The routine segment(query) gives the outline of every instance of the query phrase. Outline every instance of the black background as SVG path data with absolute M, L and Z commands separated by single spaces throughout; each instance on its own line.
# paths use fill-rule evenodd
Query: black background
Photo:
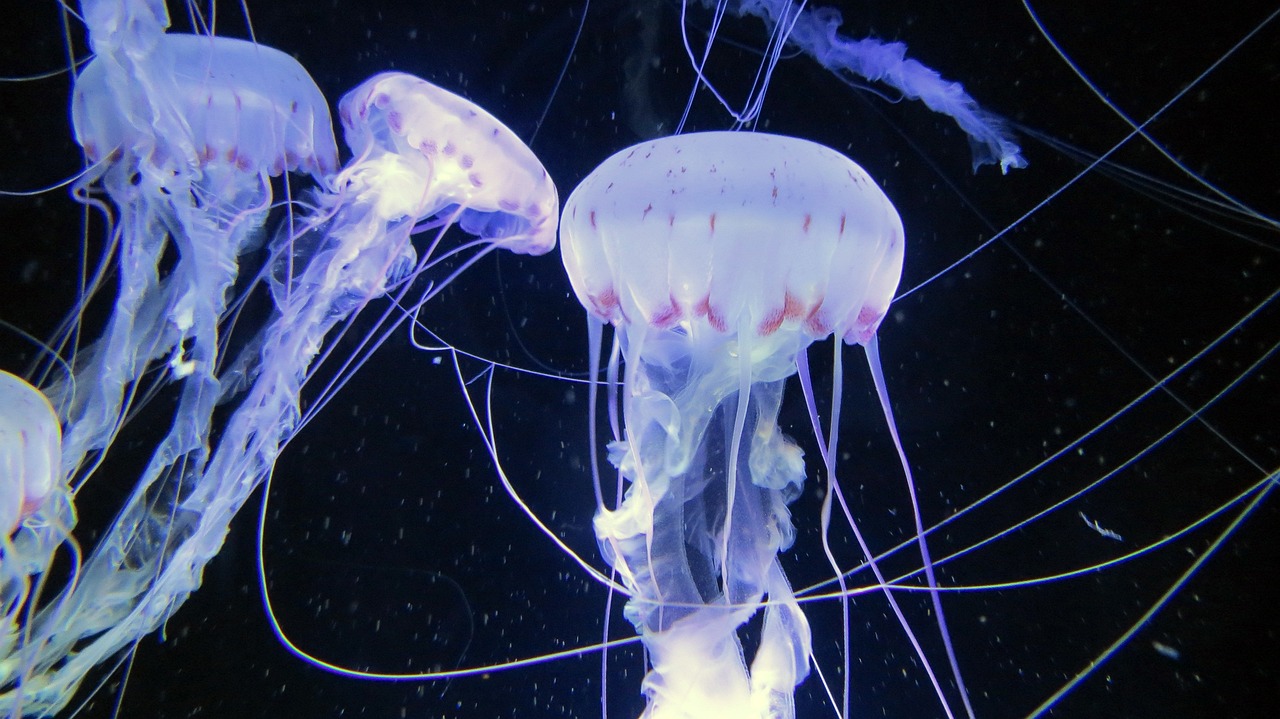
M 1165 546 L 1086 575 L 994 590 L 985 583 L 1032 580 L 1110 560 L 1181 531 L 1278 467 L 1276 360 L 1250 368 L 1280 337 L 1280 317 L 1271 305 L 1167 387 L 1176 397 L 1197 408 L 1243 373 L 1243 383 L 1170 438 L 1153 444 L 1189 413 L 1163 391 L 1116 421 L 1109 417 L 1280 288 L 1277 231 L 1185 196 L 1157 198 L 1135 180 L 1094 172 L 1065 188 L 1082 165 L 1046 143 L 1021 135 L 1030 168 L 1003 176 L 989 167 L 973 175 L 966 141 L 949 119 L 848 86 L 804 56 L 781 62 L 758 128 L 811 138 L 847 153 L 880 180 L 903 217 L 909 242 L 902 291 L 917 287 L 1065 186 L 995 243 L 894 305 L 880 333 L 886 374 L 929 526 L 970 505 L 1093 427 L 1097 437 L 931 537 L 935 558 L 968 546 L 1047 509 L 1045 516 L 941 568 L 943 583 L 975 589 L 944 598 L 957 651 L 979 718 L 1024 717 L 1103 652 L 1170 588 L 1244 505 Z M 283 452 L 271 488 L 263 545 L 272 603 L 294 643 L 333 664 L 386 672 L 494 665 L 599 643 L 607 594 L 530 525 L 500 486 L 444 355 L 413 350 L 399 333 Z M 393 68 L 417 74 L 481 104 L 530 141 L 564 197 L 600 160 L 646 136 L 671 132 L 693 81 L 679 38 L 678 2 L 595 0 L 576 47 L 579 2 L 250 2 L 256 39 L 297 56 L 332 102 L 371 73 Z M 166 717 L 451 717 L 600 716 L 600 653 L 439 681 L 388 683 L 335 677 L 289 654 L 271 633 L 256 586 L 256 494 L 196 593 L 157 636 L 140 641 L 129 671 L 89 677 L 80 716 Z M 1059 717 L 1271 717 L 1280 695 L 1280 640 L 1273 612 L 1280 507 L 1268 496 L 1160 613 L 1052 710 Z M 986 108 L 1094 155 L 1112 148 L 1129 129 L 1055 53 L 1018 3 L 846 3 L 845 32 L 907 42 L 911 56 L 962 83 Z M 1260 2 L 1200 4 L 1069 2 L 1039 9 L 1049 30 L 1102 93 L 1132 117 L 1144 121 L 1274 11 Z M 1147 127 L 1188 168 L 1268 217 L 1280 215 L 1280 147 L 1273 115 L 1280 99 L 1280 24 L 1272 22 Z M 487 258 L 428 307 L 424 321 L 457 347 L 522 367 L 581 377 L 587 366 L 583 318 L 554 253 L 543 258 Z M 504 469 L 537 514 L 594 565 L 584 388 L 565 381 L 499 371 L 494 396 Z M 32 196 L 0 198 L 0 318 L 45 337 L 74 300 L 82 216 L 63 188 Z M 841 479 L 863 531 L 880 553 L 910 536 L 909 504 L 858 349 L 847 350 Z M 82 165 L 67 122 L 66 75 L 0 86 L 0 190 L 30 190 L 60 182 Z M 853 716 L 942 716 L 938 703 L 882 596 L 869 592 L 853 602 Z M 66 66 L 67 48 L 56 5 L 29 4 L 0 26 L 0 74 L 19 78 Z M 753 74 L 764 32 L 756 20 L 726 22 L 712 61 L 713 77 L 735 98 Z M 783 561 L 798 591 L 831 576 L 817 540 L 818 468 L 811 460 L 812 486 L 793 508 L 801 539 Z M 145 447 L 125 444 L 81 501 L 83 543 L 105 522 Z M 635 645 L 608 654 L 609 716 L 638 716 L 643 659 Z M 1144 141 L 1130 140 L 1111 157 L 1125 167 L 1205 196 L 1206 192 Z M 839 673 L 838 602 L 809 602 L 816 660 L 830 679 Z M 936 667 L 945 665 L 922 595 L 901 598 Z M 816 458 L 796 386 L 783 410 L 786 426 Z M 833 715 L 813 675 L 798 691 L 799 716 Z M 702 93 L 687 129 L 723 129 L 727 117 Z M 32 352 L 13 332 L 2 332 L 5 369 L 23 371 Z M 219 3 L 218 33 L 244 36 L 245 20 L 238 3 Z M 1149 454 L 1073 503 L 1053 505 L 1154 444 Z M 701 47 L 709 14 L 693 12 L 689 38 Z M 836 550 L 851 563 L 857 552 L 847 531 L 835 531 Z M 1114 543 L 1085 526 L 1080 511 L 1125 538 Z M 891 574 L 918 563 L 909 550 L 885 562 Z M 613 636 L 631 635 L 614 598 Z M 71 20 L 73 50 L 83 57 L 83 28 Z M 191 27 L 182 8 L 173 7 L 175 29 Z M 814 358 L 817 375 L 830 366 L 823 349 Z

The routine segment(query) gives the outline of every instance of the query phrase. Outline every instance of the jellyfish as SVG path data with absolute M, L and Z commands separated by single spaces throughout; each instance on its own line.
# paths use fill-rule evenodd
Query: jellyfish
M 802 493 L 806 474 L 802 451 L 777 427 L 783 388 L 811 343 L 833 335 L 849 343 L 871 345 L 900 280 L 905 245 L 901 220 L 886 196 L 864 170 L 835 151 L 801 139 L 757 133 L 712 132 L 675 136 L 625 149 L 604 162 L 576 188 L 564 207 L 562 257 L 576 296 L 595 319 L 614 324 L 625 370 L 620 393 L 621 430 L 608 449 L 625 489 L 617 507 L 600 506 L 593 524 L 602 554 L 631 592 L 625 613 L 644 641 L 649 660 L 644 717 L 794 717 L 793 689 L 808 673 L 811 632 L 777 557 L 795 541 L 788 503 Z M 738 632 L 766 598 L 765 618 L 749 672 Z
M 73 356 L 70 375 L 41 392 L 15 379 L 5 382 L 8 456 L 29 456 L 30 477 L 5 477 L 6 513 L 20 531 L 4 544 L 5 654 L 0 663 L 0 714 L 48 714 L 62 709 L 91 670 L 162 625 L 200 585 L 204 567 L 218 553 L 234 517 L 303 421 L 300 393 L 330 349 L 329 333 L 375 299 L 393 291 L 406 309 L 382 316 L 392 328 L 481 256 L 496 248 L 537 255 L 554 247 L 558 202 L 554 185 L 531 151 L 485 110 L 426 82 L 400 73 L 377 74 L 346 95 L 340 104 L 345 137 L 355 157 L 339 171 L 326 100 L 297 61 L 272 47 L 226 37 L 169 33 L 163 3 L 86 2 L 83 9 L 95 55 L 76 79 L 71 110 L 77 140 L 91 165 L 74 186 L 76 198 L 111 215 L 119 289 L 101 337 Z M 50 574 L 53 545 L 73 543 L 71 497 L 93 477 L 141 399 L 168 389 L 175 400 L 171 423 L 111 525 L 57 593 L 32 591 L 33 578 Z M 310 174 L 319 187 L 280 224 L 261 270 L 252 270 L 252 253 L 262 247 L 273 196 L 272 179 L 287 170 Z M 246 294 L 259 284 L 268 286 L 272 308 L 264 325 L 244 336 Z M 435 266 L 442 256 L 459 256 L 462 264 L 415 299 L 405 300 L 413 279 Z M 437 254 L 444 230 L 455 224 L 477 239 Z M 38 439 L 51 435 L 48 407 L 59 407 L 60 449 Z M 412 235 L 438 229 L 419 259 Z M 52 470 L 35 461 L 57 450 L 61 455 Z M 375 346 L 386 337 L 383 329 L 362 346 Z M 338 383 L 350 374 L 349 361 L 339 367 Z M 96 196 L 101 186 L 112 207 Z

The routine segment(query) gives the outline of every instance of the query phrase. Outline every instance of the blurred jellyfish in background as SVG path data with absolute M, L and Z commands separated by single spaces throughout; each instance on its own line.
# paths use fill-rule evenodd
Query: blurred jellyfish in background
M 324 3 L 247 3 L 258 42 L 293 53 L 330 100 L 391 67 L 468 95 L 527 140 L 562 187 L 573 187 L 619 149 L 675 133 L 742 127 L 815 141 L 855 160 L 893 201 L 908 238 L 899 291 L 877 333 L 887 386 L 912 473 L 951 638 L 975 716 L 1267 715 L 1279 653 L 1265 621 L 1280 596 L 1257 578 L 1276 562 L 1275 423 L 1269 421 L 1275 358 L 1277 126 L 1256 109 L 1277 91 L 1273 68 L 1280 37 L 1270 1 L 1169 10 L 1163 3 L 1038 6 L 1043 33 L 1025 7 L 807 2 L 820 41 L 840 9 L 839 40 L 910 51 L 882 55 L 934 69 L 1021 137 L 1025 171 L 971 171 L 976 155 L 956 120 L 911 100 L 910 88 L 853 68 L 832 73 L 788 37 L 782 3 L 707 6 L 654 0 L 461 4 L 336 0 Z M 342 336 L 332 331 L 301 390 L 304 419 L 275 464 L 261 554 L 280 628 L 307 653 L 347 668 L 423 677 L 417 682 L 373 683 L 326 675 L 282 649 L 261 607 L 252 521 L 236 521 L 199 587 L 157 632 L 123 650 L 82 686 L 83 716 L 141 715 L 640 716 L 646 657 L 622 602 L 581 564 L 609 576 L 596 539 L 588 437 L 582 311 L 556 258 L 490 253 L 417 316 L 442 342 L 486 358 L 461 365 L 478 410 L 491 386 L 492 416 L 481 415 L 511 487 L 545 532 L 502 492 L 446 356 L 390 341 L 369 357 L 360 344 L 382 336 L 380 313 L 365 310 Z M 851 512 L 923 651 L 913 648 L 851 531 L 834 517 L 826 543 L 845 577 L 842 591 L 822 542 L 827 473 L 797 380 L 782 394 L 776 430 L 802 450 L 809 480 L 790 506 L 796 542 L 777 558 L 812 629 L 808 677 L 794 689 L 796 716 L 832 716 L 847 680 L 851 716 L 945 716 L 919 658 L 927 656 L 955 714 L 964 711 L 941 642 L 901 468 L 868 372 L 846 361 L 836 467 Z M 338 185 L 298 194 L 276 177 L 263 248 L 242 256 L 220 336 L 228 373 L 278 313 L 275 301 L 310 285 L 288 268 L 318 259 Z M 2 317 L 46 339 L 77 287 L 76 213 L 59 190 L 0 202 L 6 236 Z M 192 342 L 154 362 L 102 467 L 76 491 L 77 537 L 89 551 L 128 497 L 110 494 L 107 471 L 134 483 L 169 430 L 184 382 L 167 378 L 192 355 Z M 0 86 L 16 109 L 0 135 L 0 188 L 34 188 L 72 174 L 81 154 L 64 126 L 67 96 L 56 77 Z M 31 76 L 68 62 L 52 4 L 31 4 L 0 28 L 3 74 Z M 216 24 L 195 4 L 172 18 L 190 33 L 248 36 L 240 4 L 220 2 Z M 50 394 L 62 372 L 20 372 L 33 356 L 29 343 L 0 331 L 5 367 Z M 467 260 L 444 256 L 402 301 L 408 307 Z M 213 409 L 213 427 L 226 427 L 258 378 L 245 371 L 243 391 Z M 497 233 L 509 222 L 456 205 L 459 221 Z M 96 338 L 111 312 L 91 302 L 76 323 Z M 738 630 L 746 656 L 757 654 L 764 610 Z M 406 255 L 390 252 L 399 280 L 384 283 L 397 297 L 414 275 Z M 814 386 L 833 374 L 831 353 L 809 353 Z M 357 306 L 373 278 L 335 302 Z M 182 261 L 176 250 L 162 256 L 161 278 Z M 813 398 L 819 417 L 833 416 L 823 389 Z M 751 92 L 761 69 L 771 72 L 768 93 Z M 326 390 L 331 373 L 347 383 L 337 395 Z M 50 587 L 70 573 L 57 559 Z M 273 251 L 292 235 L 296 254 Z M 597 437 L 612 436 L 600 410 Z
M 77 198 L 107 215 L 111 232 L 105 262 L 114 260 L 114 278 L 96 277 L 92 292 L 119 286 L 103 335 L 72 356 L 69 375 L 44 389 L 63 426 L 60 465 L 32 478 L 5 477 L 5 511 L 12 531 L 5 543 L 0 711 L 6 716 L 60 712 L 90 670 L 159 627 L 200 584 L 204 567 L 222 546 L 232 517 L 262 480 L 301 422 L 300 393 L 333 329 L 374 299 L 396 288 L 404 301 L 408 281 L 433 266 L 444 229 L 456 222 L 477 239 L 449 252 L 466 258 L 454 275 L 495 247 L 539 255 L 554 247 L 558 203 L 552 182 L 531 152 L 496 119 L 470 103 L 411 76 L 389 73 L 372 78 L 343 98 L 340 114 L 353 159 L 340 172 L 326 100 L 296 60 L 267 46 L 231 38 L 170 33 L 164 3 L 88 0 L 82 7 L 94 55 L 76 79 L 71 111 L 76 138 L 90 164 L 73 189 Z M 97 470 L 132 413 L 166 385 L 173 385 L 172 421 L 109 529 L 97 537 L 83 566 L 74 546 L 72 497 L 87 481 L 107 481 Z M 39 459 L 58 447 L 36 389 L 6 374 L 5 451 L 27 469 L 40 472 Z M 251 265 L 274 202 L 271 178 L 287 171 L 309 173 L 319 186 L 282 224 L 260 270 Z M 244 312 L 245 293 L 261 282 L 269 285 L 273 308 L 258 330 Z M 41 591 L 58 543 L 73 545 L 67 586 Z M 393 326 L 448 282 L 450 275 L 395 313 L 383 313 Z M 420 259 L 411 241 L 415 229 L 439 229 Z M 384 328 L 364 346 L 373 348 L 387 336 Z
M 854 38 L 840 32 L 845 20 L 838 9 L 790 0 L 703 0 L 703 4 L 713 9 L 716 18 L 700 61 L 690 52 L 701 81 L 698 89 L 705 85 L 728 110 L 728 102 L 702 74 L 715 37 L 715 27 L 726 14 L 756 17 L 766 24 L 770 40 L 750 95 L 739 112 L 731 110 L 738 126 L 753 126 L 765 101 L 772 73 L 785 47 L 793 47 L 809 56 L 835 76 L 858 82 L 880 83 L 900 93 L 903 99 L 919 101 L 932 111 L 951 117 L 967 136 L 972 152 L 973 170 L 987 164 L 997 164 L 1002 172 L 1027 166 L 1017 143 L 1000 117 L 982 108 L 961 83 L 944 79 L 939 72 L 906 55 L 908 46 L 900 42 L 884 42 L 872 37 Z

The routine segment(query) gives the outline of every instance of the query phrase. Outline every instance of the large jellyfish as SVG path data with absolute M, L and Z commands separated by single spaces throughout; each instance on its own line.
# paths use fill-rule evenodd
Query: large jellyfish
M 646 717 L 794 717 L 792 691 L 808 673 L 811 633 L 776 556 L 795 541 L 788 503 L 804 491 L 805 469 L 801 451 L 777 426 L 785 380 L 798 371 L 797 358 L 812 342 L 834 334 L 848 342 L 870 343 L 897 289 L 905 244 L 900 218 L 882 191 L 862 169 L 833 150 L 796 138 L 750 133 L 703 133 L 668 138 L 628 148 L 608 159 L 579 185 L 566 203 L 561 245 L 565 266 L 579 300 L 597 319 L 615 324 L 625 370 L 621 391 L 622 425 L 609 454 L 627 488 L 620 506 L 601 507 L 594 524 L 601 551 L 632 593 L 626 613 L 642 636 L 652 669 L 645 680 Z M 767 595 L 768 606 L 748 676 L 738 632 Z
M 912 57 L 958 82 L 1022 138 L 1026 171 L 971 173 L 972 154 L 955 123 L 899 96 L 889 84 L 830 73 L 784 38 L 757 128 L 817 141 L 857 160 L 893 200 L 911 236 L 899 292 L 878 332 L 886 379 L 912 469 L 947 620 L 976 716 L 1269 716 L 1279 653 L 1268 620 L 1279 598 L 1264 579 L 1276 556 L 1274 387 L 1278 125 L 1257 109 L 1275 94 L 1280 32 L 1271 0 L 1180 8 L 1148 1 L 1105 5 L 1028 3 L 1044 23 L 1043 33 L 1020 4 L 809 2 L 806 9 L 841 6 L 844 36 L 907 44 Z M 254 528 L 243 512 L 196 591 L 157 633 L 136 644 L 79 716 L 337 716 L 637 716 L 642 710 L 643 650 L 621 604 L 502 496 L 446 360 L 388 341 L 278 456 L 263 532 L 263 562 L 281 627 L 308 652 L 341 666 L 436 675 L 442 679 L 376 684 L 322 673 L 281 650 L 260 606 Z M 554 178 L 572 186 L 618 149 L 674 131 L 696 79 L 681 38 L 681 3 L 649 0 L 458 4 L 358 0 L 218 3 L 217 33 L 243 34 L 242 5 L 259 40 L 297 56 L 329 99 L 392 66 L 466 93 L 531 141 Z M 584 417 L 588 370 L 581 310 L 555 259 L 492 253 L 419 318 L 452 344 L 523 369 L 463 372 L 473 392 L 492 380 L 497 450 L 515 490 L 558 540 L 608 575 L 597 546 Z M 777 424 L 803 451 L 810 478 L 792 505 L 796 543 L 779 557 L 812 630 L 809 677 L 795 689 L 796 716 L 832 716 L 845 654 L 850 658 L 851 716 L 943 716 L 927 677 L 848 530 L 833 516 L 829 544 L 846 576 L 851 638 L 844 647 L 839 588 L 821 545 L 822 468 L 799 385 L 791 378 Z M 899 465 L 869 378 L 846 348 L 838 476 L 866 541 L 952 699 Z M 56 191 L 0 201 L 5 236 L 0 288 L 3 318 L 46 338 L 76 290 L 79 207 Z M 75 172 L 80 158 L 64 126 L 67 94 L 56 77 L 1 85 L 0 188 L 38 188 Z M 758 19 L 714 14 L 688 2 L 687 36 L 696 52 L 718 28 L 704 72 L 728 100 L 744 97 L 767 44 Z M 21 3 L 0 28 L 0 70 L 33 77 L 67 63 L 53 3 Z M 685 127 L 722 130 L 730 121 L 707 92 L 698 92 Z M 5 369 L 26 367 L 31 345 L 0 329 Z M 107 482 L 85 484 L 79 528 L 103 527 L 87 495 Z M 134 434 L 120 438 L 103 470 L 127 468 Z M 333 352 L 344 358 L 373 319 L 367 311 Z M 815 386 L 831 373 L 831 352 L 809 352 Z M 250 302 L 239 324 L 252 335 L 264 319 Z M 739 633 L 751 653 L 763 610 Z M 143 412 L 125 430 L 146 430 L 157 419 Z M 209 2 L 184 15 L 196 33 Z
M 60 470 L 39 466 L 50 450 L 48 422 L 35 389 L 5 374 L 6 455 L 33 477 L 5 476 L 4 497 L 9 538 L 3 544 L 5 624 L 0 630 L 0 714 L 50 714 L 64 707 L 89 671 L 159 627 L 200 584 L 204 567 L 221 548 L 233 516 L 266 475 L 302 420 L 300 393 L 333 328 L 376 298 L 398 287 L 403 301 L 409 280 L 432 266 L 444 228 L 455 223 L 478 238 L 447 254 L 463 257 L 453 275 L 495 247 L 539 255 L 554 247 L 558 203 L 554 186 L 532 153 L 496 119 L 467 101 L 411 76 L 391 72 L 372 77 L 341 100 L 341 117 L 353 159 L 339 172 L 327 105 L 305 70 L 289 56 L 259 44 L 223 37 L 169 33 L 163 4 L 86 1 L 82 6 L 95 55 L 76 79 L 71 112 L 77 140 L 92 164 L 75 186 L 77 198 L 110 214 L 117 292 L 102 337 L 75 354 L 67 376 L 44 390 L 62 425 Z M 161 436 L 118 514 L 81 567 L 70 498 L 93 480 L 131 414 L 164 385 L 172 387 L 172 424 Z M 307 171 L 321 186 L 275 235 L 261 271 L 241 278 L 242 266 L 261 245 L 273 195 L 271 178 L 287 170 Z M 266 324 L 244 336 L 246 293 L 261 282 L 270 286 L 272 306 Z M 64 588 L 45 587 L 57 545 L 67 542 L 72 567 Z M 397 321 L 449 282 L 448 274 L 391 317 Z M 416 229 L 438 229 L 420 260 L 410 238 Z

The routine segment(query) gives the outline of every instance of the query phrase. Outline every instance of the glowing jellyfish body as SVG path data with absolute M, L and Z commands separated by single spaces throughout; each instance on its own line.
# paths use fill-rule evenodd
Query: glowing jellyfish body
M 65 539 L 75 519 L 69 488 L 61 473 L 61 428 L 57 414 L 42 393 L 23 379 L 0 370 L 0 605 L 3 609 L 5 626 L 14 626 L 32 587 L 31 577 L 47 566 L 57 548 Z M 10 631 L 2 631 L 0 635 L 0 651 L 7 656 L 16 638 Z
M 797 358 L 812 341 L 834 334 L 850 342 L 869 342 L 886 312 L 901 273 L 904 245 L 901 221 L 889 201 L 862 168 L 830 149 L 801 139 L 752 133 L 706 133 L 671 137 L 629 148 L 608 159 L 581 183 L 566 203 L 561 241 L 565 266 L 579 300 L 594 316 L 615 326 L 626 365 L 622 399 L 624 430 L 610 448 L 610 458 L 629 485 L 619 507 L 598 509 L 594 528 L 603 553 L 632 593 L 626 611 L 648 650 L 652 670 L 645 679 L 646 717 L 793 717 L 792 691 L 808 672 L 810 630 L 776 558 L 795 538 L 787 504 L 800 493 L 806 472 L 801 451 L 776 426 L 785 380 L 797 371 Z M 767 597 L 763 633 L 748 672 L 738 631 Z
M 60 469 L 61 457 L 61 429 L 57 415 L 45 396 L 27 382 L 7 372 L 0 371 L 0 488 L 0 532 L 11 535 L 21 522 L 39 512 L 54 491 L 62 485 Z
M 59 473 L 78 486 L 93 474 L 155 370 L 177 395 L 172 421 L 115 520 L 59 596 L 10 603 L 0 664 L 0 715 L 48 714 L 63 707 L 90 670 L 162 624 L 200 584 L 203 568 L 221 548 L 231 520 L 300 426 L 300 394 L 331 329 L 395 286 L 402 288 L 432 261 L 433 243 L 420 262 L 410 236 L 420 219 L 455 222 L 481 237 L 466 265 L 495 246 L 537 254 L 553 248 L 559 207 L 554 186 L 532 153 L 493 117 L 460 98 L 408 75 L 378 75 L 342 101 L 344 125 L 356 155 L 340 173 L 326 102 L 301 65 L 280 51 L 235 39 L 167 34 L 163 5 L 91 2 L 84 9 L 96 55 L 77 80 L 71 109 L 76 135 L 92 165 L 76 195 L 101 206 L 88 189 L 100 180 L 118 214 L 113 235 L 120 288 L 101 338 L 73 358 L 71 378 L 49 390 L 66 428 Z M 282 226 L 260 274 L 236 285 L 245 253 L 259 246 L 272 197 L 271 177 L 287 169 L 309 171 L 322 186 L 311 199 L 312 212 Z M 266 277 L 275 307 L 266 325 L 252 330 L 234 357 L 224 356 L 237 319 L 232 296 Z M 5 561 L 4 594 L 13 597 L 24 577 L 10 577 L 13 562 Z M 28 576 L 48 569 L 49 556 L 25 570 Z M 233 409 L 219 421 L 213 408 L 230 403 Z

